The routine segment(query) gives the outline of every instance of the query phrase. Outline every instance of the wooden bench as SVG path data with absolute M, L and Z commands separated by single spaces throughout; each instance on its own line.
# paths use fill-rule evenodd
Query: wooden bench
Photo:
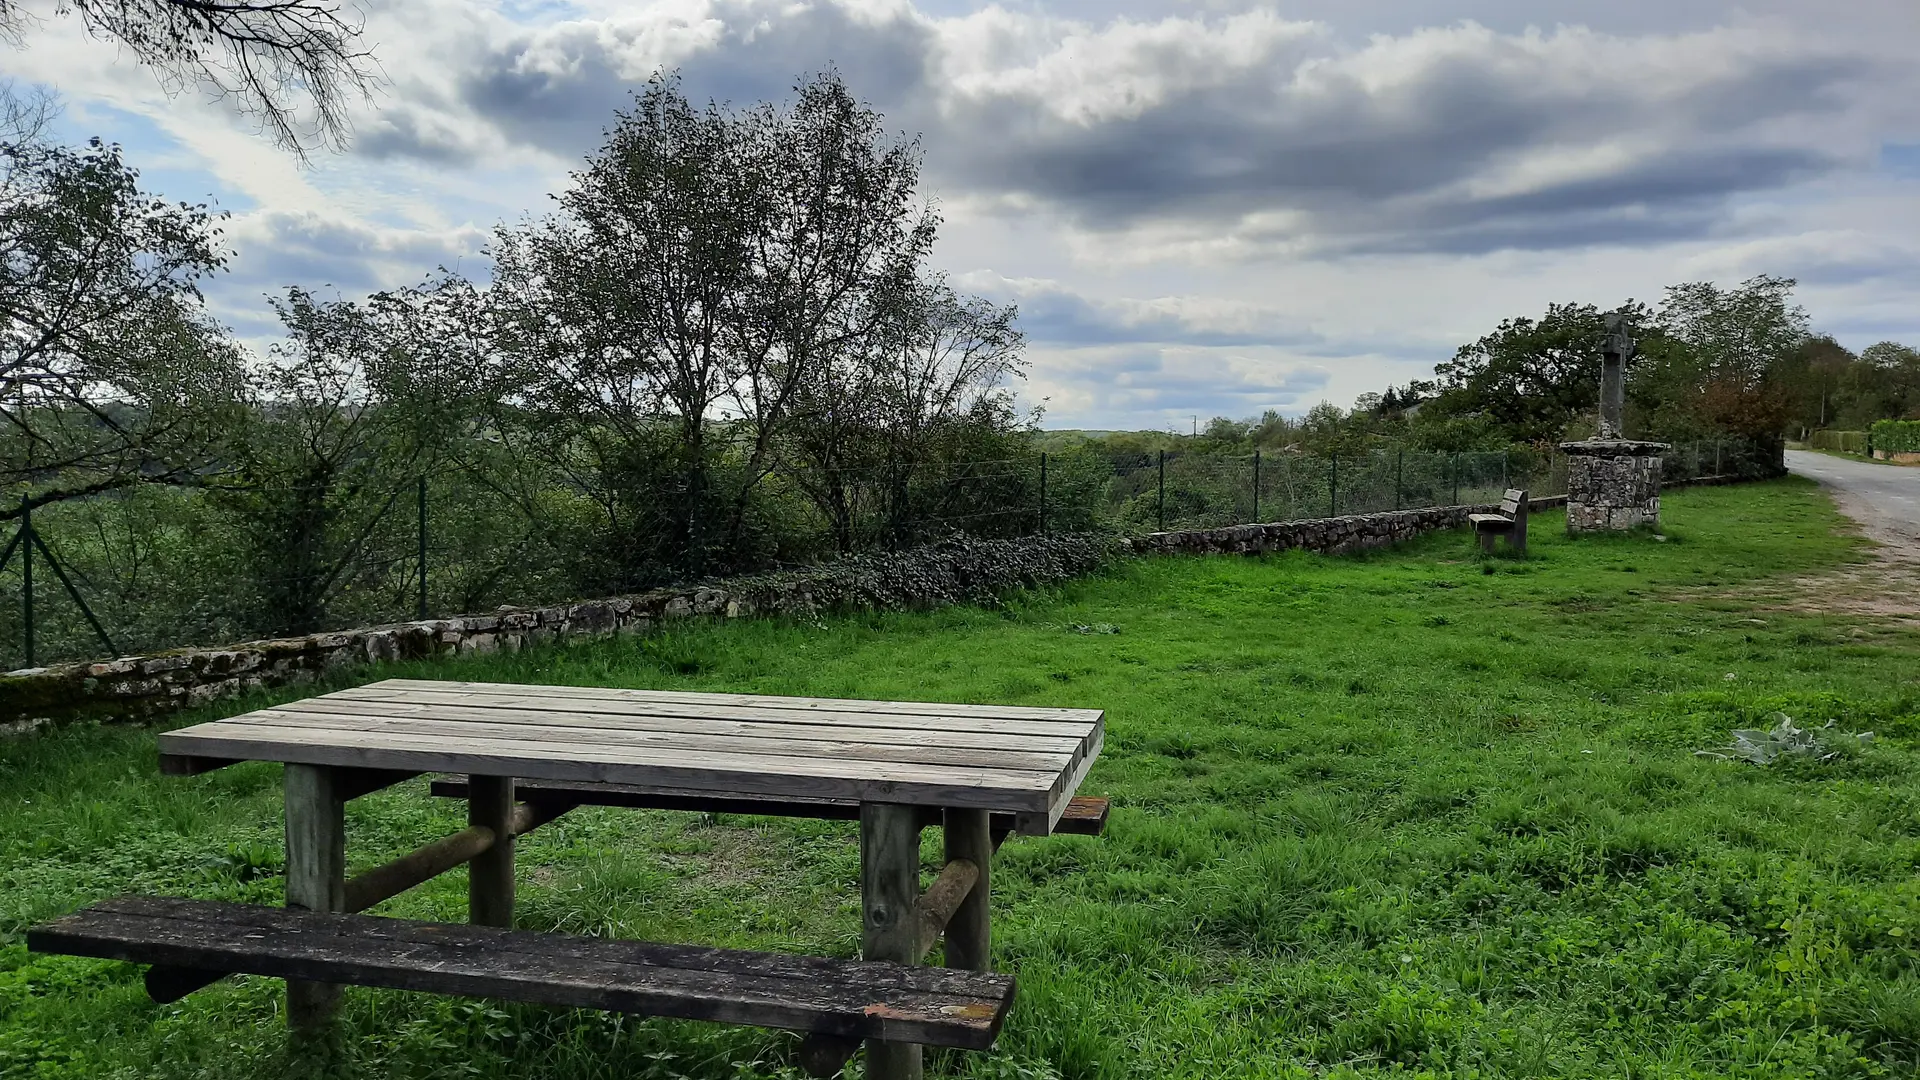
M 1504 494 L 1497 514 L 1470 514 L 1467 519 L 1477 534 L 1482 552 L 1491 553 L 1495 550 L 1495 538 L 1503 534 L 1507 537 L 1510 549 L 1523 556 L 1526 551 L 1529 502 L 1528 492 L 1521 489 L 1508 489 Z
M 517 780 L 514 789 L 515 797 L 532 806 L 568 808 L 589 805 L 715 813 L 751 814 L 833 820 L 859 820 L 859 802 L 827 798 L 774 797 L 740 793 L 725 795 L 679 788 L 627 784 Z M 1056 833 L 1096 836 L 1104 833 L 1110 810 L 1110 800 L 1104 797 L 1073 796 L 1052 830 Z M 449 776 L 432 780 L 429 791 L 435 796 L 466 800 L 470 789 L 465 777 Z M 1017 822 L 1014 814 L 992 814 L 989 824 L 996 841 L 1015 831 Z M 940 825 L 941 811 L 929 808 L 921 815 L 923 828 Z
M 786 1029 L 849 1040 L 877 1039 L 978 1050 L 990 1048 L 1014 999 L 1015 979 L 990 972 L 550 934 L 487 927 L 184 899 L 125 897 L 107 900 L 28 931 L 29 949 L 207 972 L 233 972 L 322 983 L 340 983 Z

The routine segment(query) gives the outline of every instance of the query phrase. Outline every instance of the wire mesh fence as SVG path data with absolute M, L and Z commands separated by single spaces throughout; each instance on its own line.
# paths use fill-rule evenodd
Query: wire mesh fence
M 284 492 L 272 514 L 194 489 L 144 488 L 42 507 L 0 543 L 0 666 L 26 666 L 119 653 L 135 653 L 568 599 L 666 582 L 676 570 L 665 551 L 657 576 L 607 576 L 605 509 L 574 493 L 548 489 L 517 491 L 466 472 L 450 470 L 426 476 L 365 480 L 342 507 Z M 1522 451 L 1454 454 L 1395 449 L 1325 456 L 1267 451 L 1236 455 L 1188 452 L 1108 453 L 1091 444 L 1074 450 L 992 460 L 927 462 L 842 469 L 786 469 L 761 477 L 756 487 L 750 569 L 775 570 L 855 552 L 901 549 L 951 536 L 1012 537 L 1050 531 L 1129 534 L 1494 502 L 1511 486 L 1542 496 L 1566 492 L 1566 459 L 1559 454 Z M 1668 483 L 1746 469 L 1743 448 L 1723 442 L 1676 445 L 1664 459 Z M 721 531 L 722 523 L 683 522 L 687 538 Z

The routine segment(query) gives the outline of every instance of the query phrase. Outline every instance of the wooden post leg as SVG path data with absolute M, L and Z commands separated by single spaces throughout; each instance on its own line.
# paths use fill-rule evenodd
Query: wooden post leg
M 945 931 L 945 967 L 979 971 L 991 971 L 990 930 L 990 869 L 994 846 L 990 830 L 990 813 L 985 810 L 948 808 L 944 812 L 944 855 L 947 862 L 962 859 L 972 862 L 979 870 L 977 881 L 949 921 Z
M 284 772 L 284 792 L 286 819 L 286 906 L 314 911 L 337 912 L 345 909 L 345 852 L 344 807 L 337 770 L 324 766 L 286 764 Z M 297 1034 L 316 1034 L 327 1028 L 339 1009 L 342 988 L 334 984 L 287 980 L 288 1022 Z
M 863 958 L 913 965 L 917 961 L 915 904 L 919 893 L 919 814 L 914 806 L 878 803 L 861 804 L 861 887 L 863 918 Z M 867 1043 L 867 1077 L 871 1080 L 922 1080 L 921 1045 L 869 1039 Z
M 1482 552 L 1489 554 L 1494 553 L 1497 536 L 1490 531 L 1479 531 L 1478 537 Z
M 493 844 L 469 863 L 469 916 L 471 924 L 512 928 L 515 902 L 514 842 L 511 823 L 513 812 L 513 777 L 471 775 L 469 779 L 469 824 L 492 829 L 495 838 Z

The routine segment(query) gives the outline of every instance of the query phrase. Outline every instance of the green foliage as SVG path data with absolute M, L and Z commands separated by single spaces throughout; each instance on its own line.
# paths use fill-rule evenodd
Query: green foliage
M 1592 305 L 1553 304 L 1540 320 L 1523 317 L 1505 320 L 1495 331 L 1459 349 L 1454 358 L 1436 366 L 1438 396 L 1421 410 L 1420 427 L 1431 444 L 1446 450 L 1486 450 L 1481 429 L 1461 423 L 1470 416 L 1491 427 L 1505 442 L 1546 443 L 1561 438 L 1571 420 L 1598 405 L 1601 346 L 1606 336 L 1605 314 Z M 1645 308 L 1630 303 L 1618 310 L 1636 330 L 1651 319 Z
M 1859 454 L 1866 453 L 1869 437 L 1866 431 L 1839 431 L 1823 429 L 1811 433 L 1807 440 L 1810 445 L 1817 449 Z
M 1444 534 L 1370 556 L 1155 559 L 993 607 L 690 627 L 671 636 L 404 667 L 383 675 L 1105 708 L 1108 743 L 1084 790 L 1116 799 L 1106 836 L 1011 840 L 997 855 L 994 882 L 996 965 L 1019 973 L 1020 1001 L 993 1055 L 931 1054 L 930 1075 L 1047 1078 L 1391 1076 L 1588 1077 L 1599 1075 L 1894 1078 L 1920 1069 L 1919 690 L 1912 682 L 1920 641 L 1910 628 L 1790 610 L 1773 591 L 1854 556 L 1856 544 L 1811 484 L 1787 482 L 1674 492 L 1662 501 L 1668 543 L 1633 536 L 1569 539 L 1542 513 L 1526 563 L 1475 559 L 1466 534 Z M 176 1080 L 288 1072 L 274 980 L 231 979 L 169 1007 L 147 1002 L 134 966 L 26 953 L 17 936 L 30 923 L 125 890 L 277 902 L 278 770 L 250 764 L 190 778 L 158 776 L 147 731 L 78 727 L 0 746 L 0 934 L 0 1076 Z M 582 809 L 520 841 L 521 927 L 850 956 L 857 947 L 857 843 L 849 823 Z M 776 1033 L 349 989 L 343 1072 L 357 1076 L 788 1078 L 793 1038 Z M 1777 713 L 1880 735 L 1876 744 L 1812 770 L 1699 760 L 1691 752 Z M 414 782 L 351 803 L 348 859 L 361 870 L 465 824 L 460 808 Z M 459 921 L 466 887 L 457 871 L 388 903 L 382 913 Z
M 1870 429 L 1871 443 L 1874 449 L 1896 453 L 1920 453 L 1920 420 L 1901 421 L 1891 420 L 1882 420 L 1874 423 Z
M 0 521 L 16 517 L 22 496 L 37 506 L 76 496 L 158 482 L 187 483 L 216 460 L 224 426 L 231 422 L 244 380 L 238 351 L 204 309 L 197 284 L 225 266 L 217 216 L 204 206 L 166 203 L 145 192 L 118 147 L 95 139 L 78 148 L 55 145 L 33 129 L 0 134 L 0 322 L 0 496 Z

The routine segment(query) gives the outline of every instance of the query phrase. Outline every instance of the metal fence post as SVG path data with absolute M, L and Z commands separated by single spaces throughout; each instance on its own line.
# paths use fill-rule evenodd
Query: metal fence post
M 1336 451 L 1330 455 L 1329 513 L 1328 517 L 1337 517 L 1338 456 Z
M 1509 471 L 1511 450 L 1503 451 L 1501 461 L 1502 466 L 1501 475 L 1501 486 L 1503 490 L 1503 499 L 1504 497 L 1504 490 L 1510 487 L 1510 480 Z
M 36 666 L 35 622 L 33 569 L 34 529 L 31 517 L 31 502 L 23 495 L 21 502 L 21 526 L 23 565 L 23 623 L 25 666 L 30 668 Z
M 1260 450 L 1256 448 L 1253 455 L 1252 521 L 1257 524 L 1260 519 L 1260 490 L 1261 456 Z
M 1047 503 L 1048 462 L 1048 452 L 1042 452 L 1040 462 L 1039 500 L 1038 515 L 1038 532 L 1042 534 L 1046 533 Z
M 1396 455 L 1395 490 L 1395 511 L 1402 509 L 1403 497 L 1403 481 L 1404 447 L 1397 448 Z
M 1164 500 L 1165 496 L 1165 475 L 1166 451 L 1162 449 L 1157 452 L 1158 462 L 1158 485 L 1156 511 L 1157 530 L 1165 532 Z
M 1722 440 L 1717 437 L 1714 442 L 1715 452 L 1715 464 L 1714 475 L 1719 476 L 1722 472 Z
M 1451 457 L 1449 464 L 1449 471 L 1451 475 L 1453 494 L 1451 505 L 1459 506 L 1460 500 L 1459 454 L 1455 452 Z
M 417 618 L 424 621 L 428 616 L 428 573 L 427 569 L 428 547 L 428 514 L 427 477 L 423 474 L 418 478 L 417 501 L 418 520 L 417 541 Z

